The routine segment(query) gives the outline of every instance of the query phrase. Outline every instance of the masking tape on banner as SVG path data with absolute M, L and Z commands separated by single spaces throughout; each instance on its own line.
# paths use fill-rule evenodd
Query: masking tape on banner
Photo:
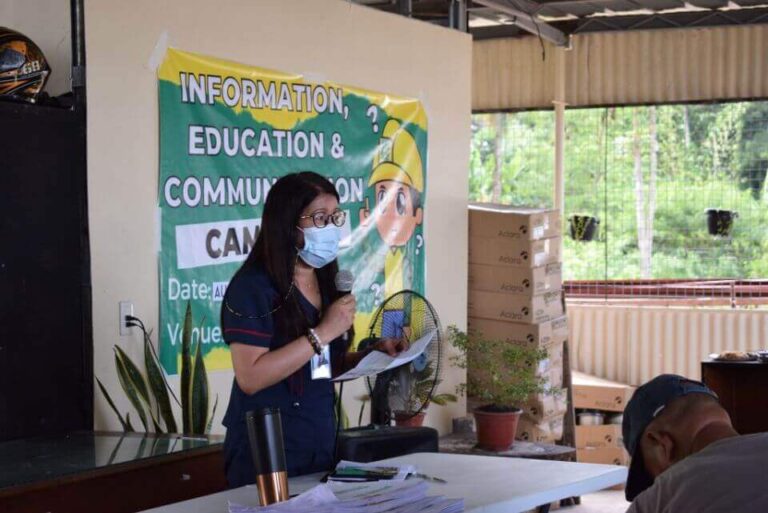
M 152 72 L 156 72 L 164 57 L 169 45 L 169 35 L 167 30 L 162 32 L 153 50 L 150 55 L 147 66 Z
M 158 206 L 155 213 L 155 225 L 154 248 L 156 253 L 158 254 L 161 252 L 162 244 L 162 208 Z
M 314 72 L 308 72 L 303 74 L 303 79 L 305 83 L 319 84 L 325 84 L 327 81 L 327 77 L 320 73 Z
M 427 94 L 424 90 L 420 90 L 417 96 L 418 101 L 421 103 L 424 113 L 426 120 L 426 125 L 427 126 L 423 127 L 425 131 L 429 125 L 430 119 L 430 113 L 431 109 L 427 99 Z

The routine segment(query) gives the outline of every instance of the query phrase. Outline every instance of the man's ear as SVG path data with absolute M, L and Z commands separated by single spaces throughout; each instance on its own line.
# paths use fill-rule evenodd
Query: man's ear
M 418 208 L 417 207 L 415 216 L 416 218 L 416 223 L 417 225 L 421 225 L 423 221 L 423 210 L 422 208 Z
M 670 434 L 665 431 L 656 429 L 649 429 L 643 434 L 644 442 L 642 449 L 643 457 L 645 462 L 646 468 L 653 477 L 656 477 L 674 464 L 675 444 L 674 440 Z

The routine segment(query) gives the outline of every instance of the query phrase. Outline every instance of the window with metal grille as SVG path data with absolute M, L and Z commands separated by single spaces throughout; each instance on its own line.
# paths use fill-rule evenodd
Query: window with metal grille
M 565 210 L 563 217 L 565 290 L 570 298 L 661 301 L 671 300 L 704 303 L 752 304 L 768 302 L 768 239 L 768 101 L 708 104 L 568 109 L 565 116 Z M 554 183 L 554 111 L 478 114 L 473 117 L 473 140 L 469 194 L 473 201 L 495 201 L 516 205 L 552 207 Z

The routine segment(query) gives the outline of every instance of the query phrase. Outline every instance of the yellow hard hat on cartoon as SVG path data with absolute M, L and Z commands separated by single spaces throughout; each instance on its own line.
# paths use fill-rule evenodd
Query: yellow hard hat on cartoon
M 390 180 L 406 184 L 422 194 L 424 187 L 422 161 L 415 140 L 411 134 L 401 126 L 400 122 L 394 119 L 389 119 L 384 127 L 377 151 L 373 161 L 373 170 L 368 185 L 372 186 L 378 182 Z

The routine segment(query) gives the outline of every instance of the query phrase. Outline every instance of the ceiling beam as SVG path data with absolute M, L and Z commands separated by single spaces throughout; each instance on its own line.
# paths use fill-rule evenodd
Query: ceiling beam
M 441 14 L 447 17 L 448 15 L 450 2 L 447 0 L 410 0 L 411 7 L 411 12 L 415 15 L 424 13 L 433 14 Z M 387 2 L 382 1 L 374 5 L 366 4 L 380 10 L 395 13 L 400 13 L 401 6 L 404 0 L 396 0 Z M 354 0 L 357 4 L 362 0 Z
M 451 0 L 449 16 L 449 27 L 456 29 L 462 32 L 468 32 L 468 17 L 467 0 Z
M 569 46 L 570 42 L 569 36 L 548 24 L 536 19 L 534 12 L 526 13 L 515 7 L 509 2 L 502 0 L 473 0 L 473 3 L 485 6 L 493 9 L 510 17 L 510 22 L 515 25 L 530 33 L 538 36 L 558 46 L 565 47 Z
M 768 7 L 731 10 L 729 11 L 699 11 L 679 12 L 649 15 L 625 15 L 592 17 L 554 22 L 552 24 L 556 28 L 570 34 L 610 31 L 625 31 L 643 29 L 669 28 L 671 26 L 682 28 L 696 27 L 731 26 L 768 23 Z M 470 29 L 474 39 L 478 40 L 509 37 L 521 37 L 525 36 L 520 27 L 509 25 L 502 25 L 493 27 L 477 27 Z

